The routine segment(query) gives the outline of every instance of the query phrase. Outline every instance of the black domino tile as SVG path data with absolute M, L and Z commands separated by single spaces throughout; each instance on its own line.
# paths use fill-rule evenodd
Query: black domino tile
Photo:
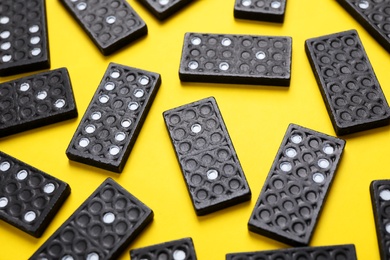
M 390 14 L 388 10 L 389 5 L 390 1 L 386 0 L 382 1 L 372 0 L 337 0 L 338 3 L 355 19 L 375 38 L 377 42 L 381 44 L 389 53 L 390 51 L 390 28 L 388 22 L 390 18 Z
M 287 0 L 236 0 L 234 8 L 234 16 L 235 18 L 252 20 L 272 22 L 279 23 L 283 23 L 284 21 Z
M 226 260 L 292 260 L 315 260 L 319 259 L 338 260 L 357 260 L 355 245 L 351 244 L 347 244 L 345 245 L 324 246 L 312 247 L 307 247 L 293 248 L 274 250 L 252 252 L 240 253 L 231 253 L 226 255 Z
M 251 192 L 243 171 L 217 104 L 214 98 L 210 97 L 182 106 L 166 111 L 163 114 L 167 129 L 169 133 L 185 181 L 194 207 L 197 215 L 201 216 L 251 199 Z
M 145 23 L 141 18 L 129 4 L 126 0 L 60 0 L 68 11 L 84 30 L 102 53 L 104 55 L 109 55 L 143 36 L 147 34 L 147 27 Z
M 291 75 L 292 41 L 290 37 L 219 34 L 186 33 L 183 46 L 179 72 L 180 81 L 220 83 L 226 83 L 264 85 L 289 86 Z
M 154 245 L 136 249 L 130 250 L 130 260 L 151 260 L 168 259 L 195 260 L 197 259 L 195 250 L 193 242 L 191 238 L 185 238 L 176 240 Z
M 0 6 L 0 76 L 6 76 L 44 69 L 50 68 L 50 57 L 49 50 L 45 0 L 1 0 Z
M 111 171 L 120 173 L 123 169 L 132 148 L 140 131 L 159 88 L 161 84 L 161 78 L 159 74 L 113 63 L 110 63 L 87 109 L 67 149 L 66 153 L 69 159 L 94 166 Z
M 305 46 L 306 52 L 323 98 L 335 131 L 337 135 L 344 135 L 388 125 L 390 122 L 390 111 L 388 104 L 358 35 L 357 31 L 353 30 L 337 33 L 307 40 Z
M 142 231 L 153 219 L 153 211 L 109 177 L 93 193 L 55 232 L 32 256 L 30 260 L 55 259 L 117 259 L 126 248 Z
M 35 237 L 40 237 L 43 233 L 70 193 L 70 186 L 66 183 L 23 162 L 7 154 L 0 152 L 0 219 Z
M 376 180 L 371 182 L 370 187 L 370 192 L 373 211 L 378 243 L 380 255 L 381 260 L 390 259 L 390 203 L 390 180 Z
M 145 6 L 152 14 L 160 20 L 164 20 L 171 16 L 183 8 L 190 3 L 194 1 L 192 0 L 139 0 L 139 2 Z
M 61 68 L 54 70 L 36 74 L 0 84 L 0 137 L 3 137 L 42 126 L 58 122 L 77 117 L 78 113 L 68 72 L 66 68 Z
M 293 246 L 305 246 L 309 244 L 323 206 L 336 172 L 345 144 L 344 140 L 323 134 L 294 124 L 290 124 L 285 135 L 263 187 L 249 220 L 248 224 L 249 230 L 254 232 Z

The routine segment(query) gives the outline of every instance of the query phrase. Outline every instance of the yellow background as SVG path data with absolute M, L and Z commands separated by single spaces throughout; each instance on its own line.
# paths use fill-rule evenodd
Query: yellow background
M 164 22 L 160 22 L 135 0 L 127 0 L 147 24 L 149 31 L 147 36 L 110 56 L 104 57 L 88 37 L 57 0 L 48 0 L 47 9 L 51 58 L 51 69 L 65 67 L 69 70 L 79 113 L 78 118 L 0 139 L 0 150 L 13 156 L 70 184 L 72 193 L 40 239 L 34 238 L 4 222 L 0 222 L 0 259 L 28 259 L 49 237 L 107 177 L 111 177 L 151 208 L 155 214 L 154 220 L 123 253 L 120 259 L 129 259 L 129 249 L 192 236 L 198 258 L 204 260 L 225 259 L 225 253 L 278 249 L 288 246 L 250 232 L 246 229 L 248 220 L 288 125 L 294 123 L 331 135 L 335 134 L 304 50 L 304 41 L 309 38 L 351 29 L 357 29 L 386 97 L 390 98 L 389 55 L 335 0 L 288 0 L 284 24 L 237 20 L 233 16 L 234 0 L 198 0 Z M 210 96 L 215 96 L 252 191 L 251 201 L 202 217 L 197 217 L 191 203 L 176 157 L 163 121 L 162 111 Z M 124 169 L 120 175 L 70 161 L 66 158 L 65 151 L 110 61 L 162 74 L 162 84 Z M 358 259 L 379 260 L 378 248 L 368 186 L 372 180 L 389 178 L 390 174 L 390 127 L 376 129 L 343 137 L 348 143 L 310 245 L 319 246 L 352 243 L 356 245 Z M 280 87 L 194 83 L 181 83 L 178 74 L 183 39 L 186 32 L 220 33 L 289 36 L 293 38 L 292 80 L 289 88 Z M 20 75 L 0 79 L 2 83 L 20 77 Z

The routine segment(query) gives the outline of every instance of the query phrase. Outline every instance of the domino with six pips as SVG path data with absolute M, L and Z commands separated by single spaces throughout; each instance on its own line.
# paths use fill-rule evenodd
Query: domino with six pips
M 37 238 L 41 236 L 70 193 L 71 190 L 68 184 L 21 161 L 7 154 L 0 152 L 0 218 L 8 223 L 25 232 Z
M 234 16 L 235 18 L 252 20 L 272 22 L 279 23 L 283 23 L 285 15 L 287 0 L 236 0 L 234 8 Z
M 111 171 L 120 173 L 125 165 L 126 161 L 141 129 L 158 90 L 161 84 L 161 77 L 159 74 L 114 63 L 110 63 L 67 149 L 66 154 L 69 159 Z

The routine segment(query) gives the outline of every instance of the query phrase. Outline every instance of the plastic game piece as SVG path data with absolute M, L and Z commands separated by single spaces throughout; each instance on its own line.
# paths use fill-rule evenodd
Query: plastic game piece
M 163 116 L 178 160 L 197 215 L 201 216 L 251 199 L 251 192 L 238 158 L 223 120 L 221 113 L 214 98 L 211 97 L 172 109 L 164 112 Z
M 167 259 L 180 260 L 178 259 L 187 260 L 195 260 L 197 259 L 195 250 L 193 242 L 191 238 L 183 238 L 183 239 L 167 242 L 146 247 L 142 248 L 134 249 L 130 251 L 130 256 L 131 260 L 158 259 Z
M 44 0 L 29 1 L 1 0 L 0 27 L 0 76 L 6 76 L 44 69 L 50 68 L 50 57 L 48 39 L 48 34 L 46 18 L 46 8 Z
M 390 3 L 388 0 L 382 1 L 362 0 L 358 1 L 354 0 L 338 0 L 336 1 L 373 36 L 376 40 L 379 43 L 390 53 L 390 38 L 387 20 L 390 19 L 390 15 L 387 9 Z
M 294 124 L 290 124 L 279 149 L 248 223 L 249 230 L 268 237 L 293 246 L 307 246 L 310 241 L 331 185 L 341 157 L 345 144 L 344 140 L 323 134 Z
M 380 254 L 380 258 L 383 260 L 390 258 L 389 243 L 390 245 L 390 217 L 388 213 L 389 208 L 390 204 L 390 180 L 376 180 L 371 182 L 370 186 L 370 190 L 372 206 L 374 215 L 377 237 Z
M 159 74 L 125 66 L 113 63 L 110 63 L 72 139 L 67 149 L 66 153 L 69 159 L 118 173 L 122 171 L 132 148 L 140 131 L 159 88 L 161 83 L 161 78 Z
M 29 76 L 0 84 L 0 137 L 6 136 L 50 124 L 77 117 L 78 113 L 68 72 L 66 68 L 58 69 Z
M 358 35 L 357 31 L 353 30 L 343 32 L 311 39 L 307 40 L 305 46 L 306 52 L 323 98 L 335 131 L 337 135 L 344 135 L 374 128 L 390 124 L 390 110 L 382 90 Z
M 221 34 L 212 34 L 186 33 L 183 47 L 179 73 L 180 81 L 220 83 L 253 84 L 254 85 L 266 85 L 289 86 L 291 75 L 292 38 L 288 37 Z
M 107 178 L 95 191 L 55 232 L 34 254 L 30 259 L 117 259 L 125 249 L 141 232 L 153 219 L 153 211 L 122 187 L 110 178 Z
M 68 11 L 88 35 L 102 53 L 104 55 L 109 55 L 132 42 L 147 34 L 147 27 L 145 23 L 128 3 L 126 0 L 107 0 L 103 1 L 87 0 L 60 0 Z
M 226 260 L 255 260 L 259 259 L 264 260 L 282 259 L 295 260 L 301 260 L 324 259 L 335 260 L 339 259 L 348 260 L 357 260 L 355 245 L 351 244 L 344 245 L 323 246 L 315 247 L 307 247 L 291 248 L 275 250 L 261 251 L 256 252 L 236 253 L 226 254 Z
M 145 6 L 152 14 L 160 20 L 163 20 L 169 17 L 187 5 L 193 1 L 194 0 L 139 0 L 139 2 Z
M 70 186 L 66 183 L 39 170 L 7 154 L 0 152 L 0 219 L 35 237 L 40 237 L 43 233 L 70 193 Z
M 279 23 L 283 23 L 285 14 L 287 0 L 236 0 L 234 8 L 234 18 L 264 21 Z

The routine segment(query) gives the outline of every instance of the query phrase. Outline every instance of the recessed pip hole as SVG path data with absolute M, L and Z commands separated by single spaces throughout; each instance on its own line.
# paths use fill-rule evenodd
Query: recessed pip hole
M 141 76 L 139 79 L 139 83 L 144 86 L 148 84 L 150 81 L 149 77 L 145 76 Z
M 219 64 L 219 68 L 223 71 L 225 71 L 229 69 L 229 64 L 226 62 L 222 62 Z
M 112 212 L 108 212 L 104 214 L 103 218 L 103 222 L 107 224 L 110 224 L 114 222 L 115 220 L 115 216 Z
M 194 45 L 199 45 L 201 43 L 201 39 L 198 37 L 195 37 L 191 38 L 191 43 Z
M 185 260 L 186 258 L 186 253 L 182 250 L 178 249 L 174 251 L 173 254 L 173 259 L 176 260 Z
M 208 170 L 206 174 L 208 179 L 210 180 L 214 180 L 217 179 L 219 174 L 218 171 L 217 171 L 213 169 L 212 170 Z
M 191 126 L 191 131 L 194 133 L 199 133 L 202 129 L 202 128 L 200 124 L 195 124 Z
M 287 172 L 291 171 L 292 167 L 291 163 L 287 162 L 282 162 L 280 165 L 280 169 L 285 172 Z
M 316 183 L 320 184 L 324 182 L 325 178 L 325 177 L 322 173 L 316 172 L 318 173 L 314 173 L 313 176 L 313 181 Z
M 36 213 L 32 211 L 28 211 L 24 216 L 24 220 L 27 222 L 31 222 L 35 220 L 36 218 Z
M 297 151 L 293 148 L 287 148 L 286 151 L 286 155 L 291 158 L 293 158 L 297 155 Z
M 86 9 L 87 5 L 87 4 L 83 2 L 79 2 L 81 3 L 78 3 L 76 7 L 77 7 L 77 9 L 81 11 Z
M 110 74 L 112 78 L 115 78 L 116 79 L 120 77 L 120 72 L 117 70 L 113 70 L 115 71 L 111 72 L 111 74 Z
M 225 46 L 230 46 L 232 42 L 229 38 L 223 38 L 221 42 L 222 45 Z
M 90 124 L 85 127 L 85 132 L 89 134 L 91 134 L 95 132 L 96 128 L 94 125 Z
M 0 165 L 0 171 L 3 171 L 4 172 L 10 169 L 10 165 L 11 166 L 9 162 L 2 162 Z
M 325 169 L 329 167 L 330 163 L 327 159 L 319 159 L 318 162 L 318 166 L 321 168 Z
M 29 32 L 31 33 L 35 33 L 39 31 L 39 26 L 37 25 L 31 25 L 33 26 L 29 27 Z
M 99 100 L 101 104 L 102 102 L 104 104 L 108 102 L 109 100 L 109 96 L 107 95 L 103 95 L 99 96 Z
M 106 18 L 106 22 L 109 24 L 111 24 L 115 23 L 116 19 L 116 17 L 114 16 L 109 16 Z
M 294 135 L 291 137 L 291 141 L 296 144 L 297 144 L 301 143 L 303 139 L 302 140 L 302 136 L 298 135 Z
M 385 227 L 386 231 L 386 232 L 390 234 L 390 223 L 387 223 Z
M 21 181 L 26 179 L 28 175 L 28 172 L 25 170 L 21 170 L 16 174 L 16 178 Z
M 335 150 L 333 146 L 329 144 L 325 144 L 323 148 L 324 153 L 328 154 L 329 155 L 333 154 Z
M 3 208 L 7 206 L 8 204 L 8 199 L 5 197 L 0 197 L 0 208 Z
M 55 185 L 52 183 L 47 183 L 44 187 L 43 189 L 46 194 L 51 194 L 55 189 Z
M 109 153 L 114 156 L 118 154 L 119 154 L 120 150 L 121 149 L 117 146 L 112 146 L 111 148 L 110 146 Z
M 194 61 L 190 61 L 188 64 L 188 67 L 193 70 L 197 69 L 199 65 L 198 62 Z
M 137 102 L 130 102 L 128 106 L 128 108 L 132 111 L 134 111 L 138 109 L 139 105 Z
M 125 128 L 126 128 L 130 127 L 132 123 L 131 124 L 131 120 L 127 119 L 125 119 L 121 121 L 121 126 Z
M 56 100 L 54 104 L 56 108 L 62 108 L 64 107 L 66 103 L 64 99 L 60 99 Z
M 35 36 L 31 38 L 30 41 L 31 44 L 38 44 L 40 41 L 40 37 L 36 36 Z
M 241 4 L 246 7 L 250 6 L 252 2 L 250 1 L 252 0 L 242 0 Z
M 159 0 L 159 4 L 163 5 L 167 5 L 169 2 L 169 0 Z
M 390 199 L 390 190 L 386 189 L 384 190 L 382 190 L 379 194 L 380 198 L 385 201 L 389 201 Z
M 271 7 L 275 9 L 277 9 L 281 7 L 281 3 L 278 1 L 275 1 L 271 2 Z
M 141 89 L 136 89 L 134 92 L 134 96 L 138 98 L 140 98 L 144 96 L 144 91 Z
M 38 56 L 41 52 L 41 49 L 39 48 L 35 48 L 31 50 L 31 54 L 34 56 Z
M 94 112 L 91 114 L 91 118 L 94 120 L 99 120 L 101 117 L 102 116 L 100 112 Z
M 2 44 L 1 44 L 0 48 L 3 50 L 6 50 L 10 49 L 11 45 L 11 43 L 10 42 L 6 42 Z
M 88 146 L 90 141 L 88 140 L 90 139 L 85 138 L 81 138 L 79 142 L 79 145 L 82 147 L 87 147 Z
M 29 90 L 30 89 L 30 85 L 27 83 L 23 83 L 21 84 L 19 90 L 24 92 Z
M 258 60 L 262 60 L 266 58 L 266 56 L 265 52 L 261 51 L 260 51 L 256 53 L 256 57 Z
M 105 89 L 109 91 L 113 90 L 115 88 L 115 84 L 112 82 L 107 82 L 105 85 Z
M 123 132 L 118 132 L 117 134 L 116 132 L 115 139 L 117 141 L 121 141 L 125 140 L 126 136 L 127 135 Z
M 364 0 L 362 1 L 360 1 L 358 5 L 361 9 L 367 9 L 369 6 L 369 2 Z
M 98 260 L 100 259 L 98 254 L 94 252 L 90 253 L 87 255 L 87 256 L 86 260 Z
M 47 97 L 47 92 L 45 91 L 41 91 L 39 92 L 38 93 L 36 97 L 38 98 L 36 99 L 43 100 Z

